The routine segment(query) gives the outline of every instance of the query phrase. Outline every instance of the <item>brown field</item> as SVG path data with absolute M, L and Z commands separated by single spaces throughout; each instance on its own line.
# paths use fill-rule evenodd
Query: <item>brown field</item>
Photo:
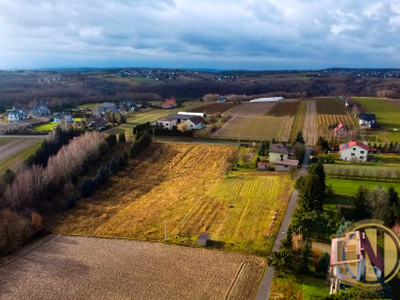
M 289 141 L 294 118 L 284 117 L 276 117 L 254 116 L 252 117 L 233 117 L 219 130 L 214 135 L 214 137 L 255 140 L 269 140 L 273 138 L 283 141 Z
M 264 265 L 264 261 L 260 258 L 245 255 L 155 243 L 149 243 L 128 240 L 59 236 L 45 242 L 37 243 L 31 252 L 27 252 L 3 267 L 0 263 L 0 299 L 7 299 L 254 299 L 258 288 Z
M 299 104 L 300 102 L 298 109 L 297 114 L 296 114 L 292 129 L 290 141 L 294 141 L 299 131 L 303 132 L 305 121 L 307 109 L 307 101 L 300 101 Z
M 1 162 L 21 151 L 26 148 L 27 148 L 41 140 L 38 139 L 32 138 L 26 138 L 22 139 L 13 139 L 6 142 L 0 144 L 0 162 Z
M 318 138 L 317 116 L 317 101 L 315 100 L 311 100 L 306 102 L 307 106 L 305 118 L 303 133 L 306 144 L 311 145 L 315 145 L 316 142 Z
M 258 116 L 262 116 L 266 115 L 269 111 L 276 103 L 274 102 L 270 102 L 266 103 L 244 103 L 236 107 L 231 111 L 228 114 L 234 117 L 241 117 Z
M 317 112 L 318 114 L 337 115 L 344 115 L 347 113 L 346 112 L 342 105 L 337 101 L 331 98 L 325 98 L 321 99 L 315 100 L 317 104 Z
M 223 103 L 213 103 L 207 104 L 203 106 L 196 108 L 190 111 L 197 112 L 204 112 L 208 115 L 212 115 L 218 113 L 223 113 L 228 110 L 238 105 L 232 102 L 227 102 Z
M 292 183 L 287 174 L 262 172 L 231 172 L 229 179 L 223 174 L 226 163 L 226 157 L 236 152 L 236 147 L 226 146 L 166 143 L 154 143 L 136 160 L 131 160 L 127 167 L 112 179 L 112 185 L 99 191 L 90 198 L 79 200 L 77 208 L 64 214 L 53 227 L 54 232 L 95 236 L 109 236 L 126 237 L 144 240 L 164 241 L 165 220 L 167 220 L 167 231 L 169 242 L 190 245 L 195 245 L 197 235 L 204 230 L 210 233 L 218 248 L 243 252 L 265 254 L 272 245 L 285 211 L 292 188 Z
M 298 109 L 300 104 L 299 100 L 295 102 L 278 102 L 268 113 L 269 116 L 282 117 L 295 117 L 298 111 Z
M 331 125 L 342 123 L 347 125 L 352 129 L 357 129 L 356 125 L 351 116 L 347 115 L 318 115 L 318 127 L 324 130 L 329 128 L 328 127 Z

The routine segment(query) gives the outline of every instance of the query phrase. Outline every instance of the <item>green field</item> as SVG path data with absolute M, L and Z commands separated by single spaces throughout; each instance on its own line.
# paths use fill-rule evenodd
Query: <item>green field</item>
M 400 107 L 395 105 L 384 99 L 375 98 L 371 97 L 356 97 L 355 100 L 360 103 L 365 110 L 369 113 L 375 114 L 377 118 L 377 122 L 382 125 L 382 129 L 387 130 L 387 132 L 371 132 L 367 135 L 369 140 L 373 142 L 376 137 L 381 141 L 396 141 L 400 142 L 400 132 L 393 132 L 393 128 L 397 128 L 400 129 Z
M 34 127 L 34 130 L 38 132 L 47 132 L 53 129 L 57 126 L 58 126 L 58 124 L 53 122 L 52 122 L 45 124 L 41 124 L 37 126 Z
M 339 164 L 328 164 L 324 166 L 327 175 L 343 179 L 353 179 L 379 181 L 400 181 L 400 169 L 399 165 L 394 164 L 390 166 L 385 166 L 384 164 L 372 165 Z
M 395 183 L 381 182 L 373 181 L 351 180 L 339 179 L 331 178 L 327 178 L 327 184 L 332 185 L 334 193 L 337 195 L 347 196 L 354 197 L 358 189 L 361 185 L 371 189 L 377 186 L 380 186 L 386 189 L 391 186 L 395 187 L 400 194 L 400 183 Z
M 100 103 L 88 103 L 86 104 L 80 105 L 79 104 L 78 109 L 89 109 L 99 107 L 101 107 L 102 104 Z
M 297 277 L 291 276 L 287 278 L 279 278 L 275 277 L 271 289 L 270 295 L 270 299 L 320 299 L 328 295 L 329 295 L 329 287 L 326 283 L 324 279 L 321 279 L 310 276 L 302 276 Z
M 5 160 L 1 162 L 0 163 L 0 174 L 2 174 L 8 169 L 12 167 L 14 163 L 18 160 L 22 160 L 23 161 L 36 152 L 37 150 L 41 145 L 43 141 L 44 140 L 38 140 L 37 142 L 21 151 L 16 154 L 9 157 Z

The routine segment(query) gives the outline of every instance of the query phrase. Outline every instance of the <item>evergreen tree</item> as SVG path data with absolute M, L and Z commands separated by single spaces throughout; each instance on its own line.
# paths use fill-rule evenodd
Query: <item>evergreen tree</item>
M 356 196 L 355 206 L 353 216 L 354 221 L 371 218 L 370 217 L 370 215 L 368 211 L 367 198 L 369 191 L 366 187 L 362 186 L 360 186 L 357 191 Z
M 305 143 L 303 135 L 301 131 L 300 130 L 297 134 L 296 138 L 294 142 L 295 143 L 299 143 L 304 145 Z
M 84 198 L 92 196 L 95 190 L 95 186 L 94 182 L 90 179 L 85 179 L 81 187 L 81 194 Z
M 316 269 L 316 277 L 322 278 L 326 278 L 327 274 L 330 264 L 330 256 L 326 251 L 321 257 L 318 263 L 318 265 Z
M 119 143 L 125 143 L 126 141 L 125 133 L 124 132 L 120 134 L 119 137 Z
M 390 215 L 388 219 L 388 224 L 392 226 L 393 225 L 397 222 L 400 221 L 400 201 L 399 196 L 397 192 L 393 186 L 390 186 L 388 190 L 388 196 L 390 204 Z
M 304 244 L 300 257 L 300 261 L 299 264 L 298 269 L 301 274 L 307 274 L 309 271 L 309 265 L 308 267 L 309 258 L 311 250 L 308 240 Z
M 317 141 L 316 145 L 321 147 L 324 152 L 327 153 L 329 150 L 329 145 L 328 141 L 324 139 L 324 138 L 320 136 Z

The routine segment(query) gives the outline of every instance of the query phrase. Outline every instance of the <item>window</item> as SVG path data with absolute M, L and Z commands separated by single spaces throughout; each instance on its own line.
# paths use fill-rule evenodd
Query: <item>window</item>
M 363 160 L 364 158 L 364 156 L 360 156 L 360 160 Z
M 355 153 L 351 153 L 351 156 L 355 156 Z
M 364 151 L 360 151 L 361 154 L 364 154 L 366 152 Z
M 356 148 L 353 148 L 353 151 L 356 151 Z

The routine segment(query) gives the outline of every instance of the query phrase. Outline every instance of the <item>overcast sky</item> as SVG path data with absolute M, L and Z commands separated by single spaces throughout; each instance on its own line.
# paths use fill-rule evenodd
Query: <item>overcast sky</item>
M 85 67 L 159 67 L 237 69 L 314 69 L 330 67 L 400 67 L 400 1 L 348 0 L 252 0 L 245 1 L 225 0 L 117 0 L 112 1 L 102 0 L 0 0 L 0 68 Z

